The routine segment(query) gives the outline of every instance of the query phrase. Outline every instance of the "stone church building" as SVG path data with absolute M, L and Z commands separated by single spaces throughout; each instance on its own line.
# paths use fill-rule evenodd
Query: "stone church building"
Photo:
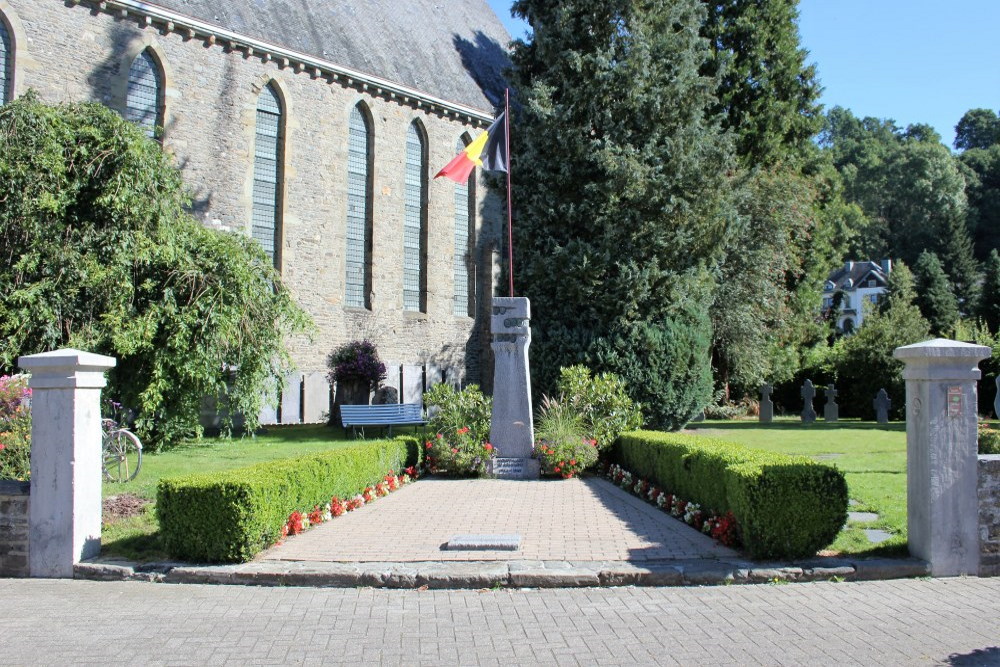
M 312 316 L 318 331 L 312 341 L 289 340 L 298 371 L 269 422 L 317 421 L 326 408 L 325 357 L 337 345 L 360 337 L 373 340 L 390 367 L 388 383 L 400 389 L 403 400 L 412 400 L 428 384 L 438 381 L 490 383 L 488 313 L 502 251 L 503 202 L 475 172 L 466 185 L 431 177 L 492 121 L 495 108 L 502 103 L 508 33 L 484 0 L 0 0 L 0 101 L 8 101 L 33 88 L 48 102 L 93 100 L 104 103 L 140 125 L 177 160 L 193 198 L 192 211 L 207 226 L 252 235 L 270 256 L 299 304 Z

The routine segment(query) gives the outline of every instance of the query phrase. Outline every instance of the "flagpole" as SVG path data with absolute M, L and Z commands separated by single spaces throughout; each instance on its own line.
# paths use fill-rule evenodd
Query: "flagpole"
M 509 296 L 514 297 L 513 259 L 512 236 L 512 215 L 511 174 L 510 127 L 509 88 L 505 88 L 505 137 L 507 161 L 507 197 L 508 231 L 508 263 L 509 285 Z

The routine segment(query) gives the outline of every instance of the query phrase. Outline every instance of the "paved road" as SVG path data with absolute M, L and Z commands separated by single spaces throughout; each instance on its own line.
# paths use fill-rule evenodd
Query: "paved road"
M 266 588 L 82 581 L 0 580 L 0 664 L 338 664 L 517 665 L 524 664 L 839 665 L 1000 664 L 1000 579 L 956 579 L 823 583 L 695 588 L 629 588 L 473 591 L 400 591 L 369 589 Z

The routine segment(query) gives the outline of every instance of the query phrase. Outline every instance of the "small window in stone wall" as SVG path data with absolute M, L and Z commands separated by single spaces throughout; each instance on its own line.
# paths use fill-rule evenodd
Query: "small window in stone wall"
M 158 64 L 148 49 L 137 55 L 130 68 L 126 97 L 126 119 L 139 125 L 150 138 L 156 139 L 156 128 L 162 126 L 162 77 Z
M 278 266 L 278 245 L 280 241 L 280 187 L 282 178 L 281 159 L 283 136 L 283 111 L 281 101 L 273 85 L 268 84 L 261 92 L 258 98 L 256 114 L 252 223 L 252 237 L 259 242 L 267 255 Z
M 349 140 L 347 170 L 348 181 L 347 194 L 347 210 L 346 283 L 345 305 L 351 307 L 370 308 L 371 277 L 371 197 L 371 130 L 366 117 L 359 105 L 352 110 L 349 120 Z
M 10 34 L 1 15 L 0 18 L 0 105 L 10 101 L 13 97 L 12 85 L 13 81 L 13 68 L 14 56 Z
M 409 128 L 407 135 L 404 206 L 405 205 L 403 249 L 403 302 L 404 310 L 426 312 L 426 261 L 427 181 L 426 154 L 423 137 L 415 121 Z
M 474 296 L 474 270 L 471 251 L 474 246 L 474 233 L 476 190 L 476 171 L 474 168 L 466 184 L 455 185 L 455 214 L 453 271 L 454 275 L 454 298 L 453 311 L 455 315 L 466 316 L 474 316 L 475 309 Z M 465 149 L 467 143 L 460 138 L 456 147 L 456 153 Z

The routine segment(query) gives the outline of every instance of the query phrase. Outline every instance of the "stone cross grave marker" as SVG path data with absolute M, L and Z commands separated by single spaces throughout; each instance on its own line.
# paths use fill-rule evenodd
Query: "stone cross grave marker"
M 771 423 L 773 419 L 773 403 L 770 397 L 773 391 L 773 387 L 770 383 L 765 383 L 760 386 L 760 392 L 761 398 L 759 412 L 759 422 L 764 423 Z
M 491 422 L 490 441 L 498 452 L 490 466 L 490 472 L 497 477 L 512 479 L 537 479 L 540 475 L 539 461 L 532 458 L 534 444 L 528 349 L 530 342 L 530 303 L 526 297 L 495 297 L 492 301 L 491 331 L 493 335 L 492 346 L 494 354 L 494 390 Z
M 825 394 L 827 398 L 827 402 L 824 406 L 824 420 L 828 422 L 834 422 L 838 421 L 839 415 L 839 407 L 835 400 L 839 392 L 836 389 L 834 384 L 830 384 L 825 390 Z
M 873 400 L 873 406 L 876 412 L 876 419 L 879 424 L 887 424 L 889 420 L 888 414 L 891 407 L 891 401 L 885 389 L 881 388 Z
M 1000 418 L 1000 374 L 995 378 L 995 382 L 997 387 L 997 392 L 994 403 L 994 413 L 996 417 Z
M 816 392 L 813 383 L 807 378 L 801 389 L 800 394 L 803 399 L 803 409 L 801 413 L 801 421 L 804 423 L 814 423 L 818 415 L 813 408 L 813 401 Z

